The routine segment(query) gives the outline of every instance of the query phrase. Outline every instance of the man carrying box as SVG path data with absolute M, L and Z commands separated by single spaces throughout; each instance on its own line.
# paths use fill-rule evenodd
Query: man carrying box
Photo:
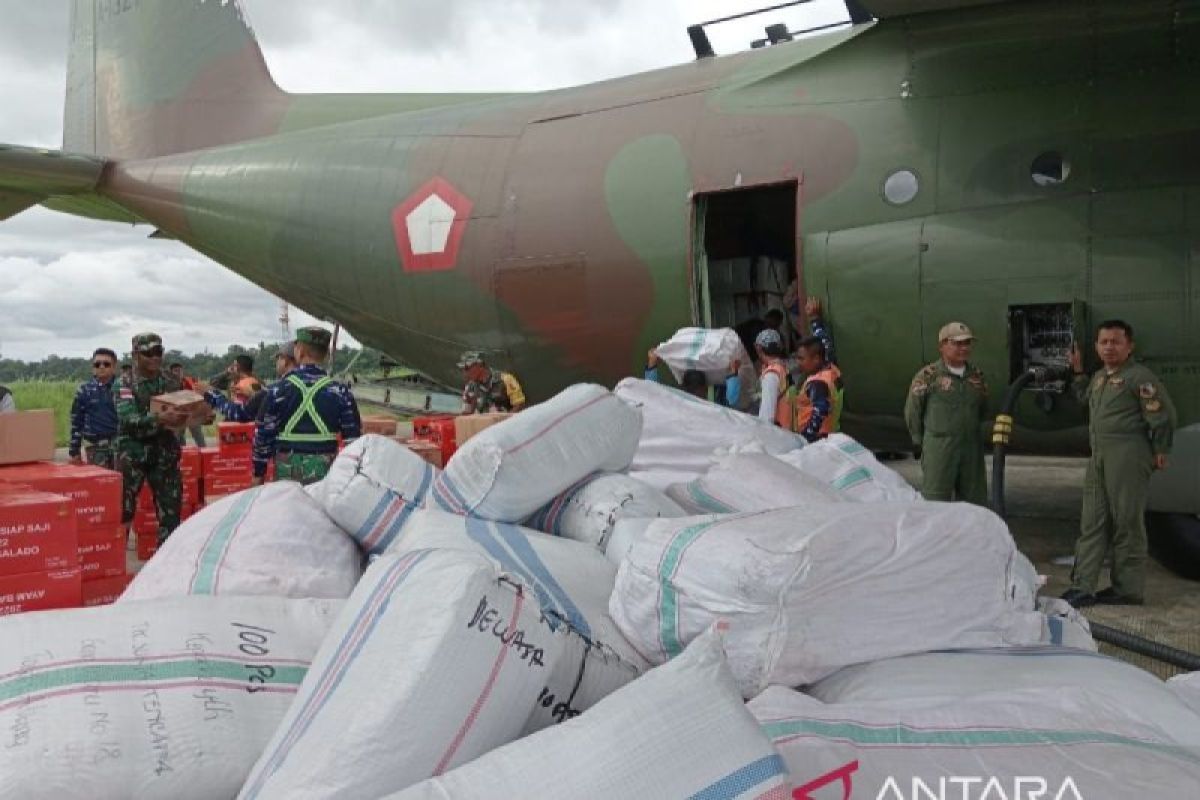
M 159 525 L 158 538 L 160 545 L 179 524 L 182 499 L 182 482 L 179 468 L 181 449 L 176 430 L 187 424 L 189 418 L 181 409 L 167 407 L 157 412 L 151 410 L 151 398 L 181 390 L 178 380 L 162 370 L 163 347 L 161 337 L 153 333 L 142 333 L 133 338 L 132 345 L 135 368 L 131 378 L 122 377 L 118 389 L 116 405 L 119 427 L 117 458 L 124 478 L 123 495 L 123 522 L 130 523 L 136 513 L 137 498 L 144 482 L 149 483 L 155 502 Z

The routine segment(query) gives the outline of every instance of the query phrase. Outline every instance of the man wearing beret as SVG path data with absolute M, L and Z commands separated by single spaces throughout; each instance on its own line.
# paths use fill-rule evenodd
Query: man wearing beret
M 321 366 L 328 358 L 331 334 L 320 327 L 306 327 L 297 331 L 293 350 L 297 366 L 267 389 L 255 437 L 253 463 L 255 485 L 263 483 L 269 462 L 275 460 L 275 478 L 309 484 L 323 479 L 337 454 L 339 434 L 347 442 L 361 436 L 361 420 L 357 406 L 349 387 L 330 378 Z

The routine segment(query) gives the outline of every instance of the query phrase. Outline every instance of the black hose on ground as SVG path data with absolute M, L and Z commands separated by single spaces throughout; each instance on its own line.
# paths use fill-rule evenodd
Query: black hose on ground
M 1128 632 L 1095 622 L 1089 621 L 1093 639 L 1190 671 L 1200 670 L 1200 655 L 1157 642 Z
M 1006 515 L 1004 474 L 1005 468 L 1005 450 L 1009 442 L 1014 422 L 1012 415 L 1021 392 L 1030 382 L 1041 379 L 1044 375 L 1041 370 L 1034 368 L 1026 371 L 1009 386 L 1001 408 L 994 422 L 992 435 L 993 455 L 992 484 L 992 509 L 1004 519 Z

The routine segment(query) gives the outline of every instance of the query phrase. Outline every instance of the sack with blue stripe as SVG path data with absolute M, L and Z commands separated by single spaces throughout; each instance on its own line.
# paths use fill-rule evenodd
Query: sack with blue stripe
M 617 473 L 598 473 L 585 478 L 563 492 L 532 515 L 524 524 L 539 531 L 592 545 L 603 552 L 617 522 L 623 519 L 636 519 L 686 516 L 687 512 L 661 491 L 630 476 Z
M 580 717 L 506 745 L 464 766 L 384 799 L 391 800 L 491 800 L 495 798 L 621 798 L 723 800 L 785 800 L 791 796 L 786 766 L 744 705 L 726 665 L 716 632 L 699 637 L 683 654 L 613 693 Z
M 320 648 L 299 693 L 238 795 L 243 800 L 327 800 L 331 798 L 377 798 L 456 768 L 520 736 L 531 711 L 561 657 L 561 643 L 528 585 L 478 554 L 462 550 L 442 549 L 386 554 L 373 561 Z
M 609 608 L 613 619 L 637 650 L 654 664 L 670 660 L 718 619 L 730 622 L 726 645 L 731 667 L 748 699 L 772 684 L 795 686 L 817 681 L 848 665 L 936 649 L 1040 644 L 1048 621 L 1035 605 L 1038 577 L 1031 563 L 1018 551 L 1004 521 L 987 509 L 964 503 L 831 503 L 820 507 L 656 520 L 634 541 L 619 569 Z
M 422 507 L 433 484 L 440 471 L 399 443 L 380 435 L 366 435 L 354 441 L 338 455 L 325 479 L 309 488 L 310 492 L 323 506 L 327 514 L 357 543 L 364 553 L 372 555 L 384 552 L 397 535 L 414 510 Z
M 325 635 L 343 606 L 343 600 L 295 600 L 275 597 L 187 596 L 91 608 L 24 613 L 0 618 L 0 795 L 6 799 L 101 800 L 204 800 L 233 797 L 288 710 Z
M 267 595 L 308 598 L 348 598 L 362 574 L 362 557 L 355 543 L 296 482 L 279 482 L 253 488 L 218 500 L 183 522 L 135 577 L 118 602 L 193 594 Z
M 777 457 L 808 475 L 823 481 L 847 500 L 858 502 L 922 502 L 919 493 L 898 473 L 878 461 L 868 449 L 850 437 L 838 432 L 803 449 L 778 455 Z
M 629 466 L 641 432 L 641 413 L 599 385 L 576 384 L 543 403 L 537 404 L 475 435 L 454 453 L 442 474 L 435 479 L 428 507 L 455 513 L 508 522 L 520 522 L 580 480 L 597 471 L 619 472 Z
M 531 715 L 524 731 L 531 732 L 565 720 L 587 709 L 608 694 L 636 677 L 647 665 L 621 634 L 607 611 L 617 569 L 592 546 L 503 523 L 427 510 L 415 514 L 389 553 L 445 548 L 466 550 L 489 557 L 502 571 L 527 585 L 560 642 L 562 657 L 547 679 L 545 689 Z
M 765 453 L 747 453 L 727 456 L 718 461 L 704 476 L 668 487 L 666 494 L 691 514 L 725 514 L 776 509 L 786 507 L 810 507 L 810 513 L 823 513 L 817 508 L 833 503 L 843 503 L 843 497 L 825 483 Z

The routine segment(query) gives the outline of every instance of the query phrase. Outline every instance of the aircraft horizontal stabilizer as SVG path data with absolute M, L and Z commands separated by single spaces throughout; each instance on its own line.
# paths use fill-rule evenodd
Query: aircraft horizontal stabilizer
M 43 149 L 0 144 L 0 220 L 7 219 L 51 197 L 89 193 L 97 186 L 106 160 L 97 157 Z

